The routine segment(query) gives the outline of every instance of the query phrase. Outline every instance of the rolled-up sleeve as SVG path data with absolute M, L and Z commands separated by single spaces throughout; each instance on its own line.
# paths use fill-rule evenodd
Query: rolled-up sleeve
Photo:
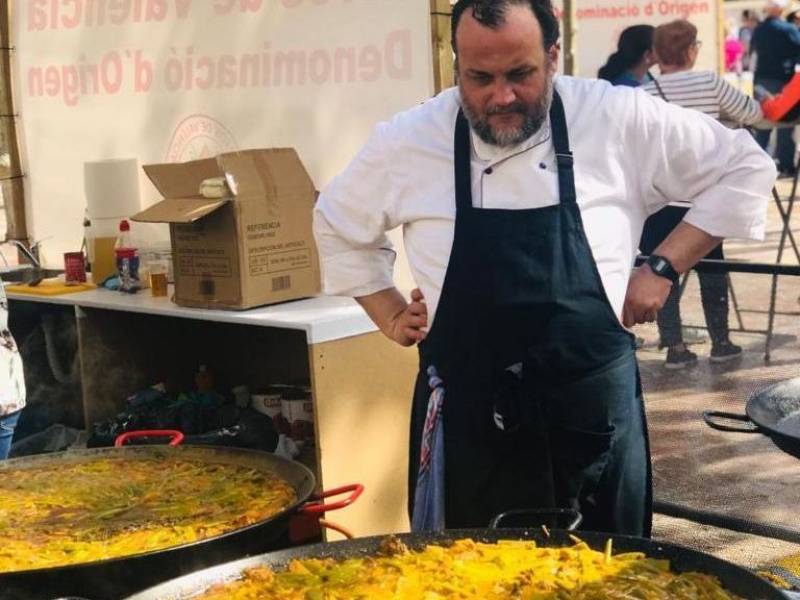
M 776 178 L 776 169 L 772 160 L 746 131 L 728 129 L 707 115 L 667 103 L 643 93 L 636 93 L 633 126 L 643 147 L 632 149 L 641 197 L 647 213 L 652 214 L 672 201 L 687 201 L 693 204 L 683 220 L 716 237 L 760 240 L 764 238 L 767 201 Z
M 357 297 L 371 294 L 393 286 L 393 271 L 396 254 L 385 232 L 394 227 L 391 216 L 394 203 L 389 146 L 387 130 L 389 126 L 385 123 L 377 126 L 364 147 L 346 169 L 322 191 L 314 210 L 314 235 L 319 250 L 323 281 L 323 291 L 327 294 Z

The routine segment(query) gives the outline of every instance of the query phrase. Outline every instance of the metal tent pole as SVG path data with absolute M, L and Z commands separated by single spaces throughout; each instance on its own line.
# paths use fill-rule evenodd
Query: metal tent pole
M 563 0 L 563 7 L 562 22 L 563 26 L 562 39 L 562 47 L 564 62 L 564 74 L 578 76 L 577 50 L 577 35 L 575 4 L 574 0 Z

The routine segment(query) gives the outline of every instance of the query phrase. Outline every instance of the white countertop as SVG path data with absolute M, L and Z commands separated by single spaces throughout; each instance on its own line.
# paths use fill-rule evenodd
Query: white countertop
M 306 332 L 308 344 L 315 344 L 378 331 L 376 327 L 358 304 L 351 298 L 323 296 L 241 311 L 213 310 L 180 307 L 171 301 L 172 289 L 170 285 L 169 297 L 152 297 L 148 288 L 136 294 L 128 294 L 102 289 L 52 296 L 7 293 L 9 299 L 131 312 L 226 323 L 302 330 Z

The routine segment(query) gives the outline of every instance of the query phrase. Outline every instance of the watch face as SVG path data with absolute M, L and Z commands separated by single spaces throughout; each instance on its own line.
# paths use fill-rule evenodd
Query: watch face
M 667 265 L 666 266 L 666 261 L 660 258 L 659 258 L 656 263 L 656 269 L 659 271 L 663 271 Z

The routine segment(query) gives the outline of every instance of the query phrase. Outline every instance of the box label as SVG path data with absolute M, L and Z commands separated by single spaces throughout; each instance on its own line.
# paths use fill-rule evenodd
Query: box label
M 305 269 L 311 267 L 311 254 L 309 249 L 304 249 L 300 250 L 251 254 L 249 257 L 249 271 L 251 276 L 256 276 L 299 269 Z
M 230 257 L 192 256 L 180 255 L 178 264 L 179 274 L 189 276 L 232 277 L 233 273 Z

